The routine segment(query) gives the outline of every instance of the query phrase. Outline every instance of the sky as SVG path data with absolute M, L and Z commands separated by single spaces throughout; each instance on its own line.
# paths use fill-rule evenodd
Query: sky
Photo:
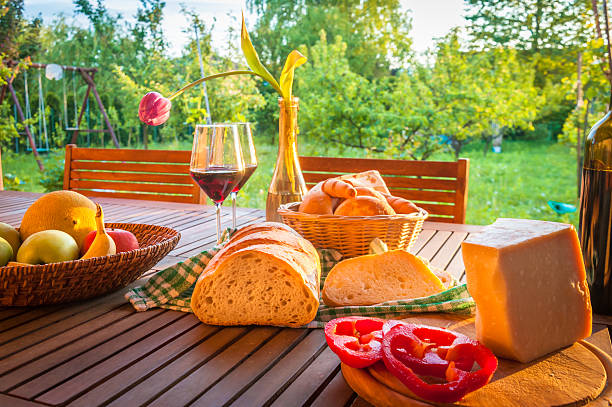
M 182 31 L 187 27 L 187 20 L 180 14 L 181 4 L 192 10 L 196 11 L 208 26 L 215 21 L 215 28 L 213 32 L 213 46 L 217 49 L 225 49 L 227 40 L 226 32 L 228 25 L 233 24 L 232 17 L 239 19 L 241 10 L 246 8 L 244 0 L 209 1 L 205 0 L 183 0 L 179 1 L 167 0 L 164 15 L 164 29 L 166 37 L 170 44 L 170 55 L 180 55 L 182 47 L 188 40 L 188 35 Z M 411 11 L 413 47 L 417 53 L 421 53 L 434 44 L 435 38 L 440 37 L 447 33 L 452 27 L 465 25 L 463 0 L 399 0 L 403 8 Z M 55 14 L 63 13 L 68 17 L 73 17 L 74 7 L 71 0 L 25 0 L 25 13 L 27 17 L 34 17 L 40 14 L 46 22 L 50 21 Z M 105 0 L 104 3 L 111 12 L 122 14 L 126 19 L 133 19 L 139 3 L 137 0 Z M 245 17 L 247 21 L 247 26 L 254 24 L 255 16 L 246 13 Z M 86 21 L 82 16 L 78 21 L 85 25 Z

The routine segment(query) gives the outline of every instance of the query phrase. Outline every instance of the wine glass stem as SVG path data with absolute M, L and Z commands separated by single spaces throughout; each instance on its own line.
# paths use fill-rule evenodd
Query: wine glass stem
M 231 194 L 232 200 L 232 225 L 233 229 L 236 229 L 236 197 L 237 193 L 236 192 L 232 192 Z
M 221 203 L 215 203 L 216 208 L 216 212 L 217 232 L 217 243 L 220 243 L 221 239 Z

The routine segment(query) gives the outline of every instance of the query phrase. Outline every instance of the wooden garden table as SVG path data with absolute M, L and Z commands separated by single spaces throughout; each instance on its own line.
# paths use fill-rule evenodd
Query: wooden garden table
M 0 308 L 0 406 L 142 406 L 218 406 L 227 404 L 246 406 L 270 405 L 361 406 L 369 405 L 351 390 L 343 379 L 338 360 L 327 346 L 321 329 L 296 329 L 269 327 L 220 327 L 203 325 L 191 314 L 159 309 L 138 313 L 123 299 L 125 289 L 100 298 L 72 304 L 29 308 Z M 148 223 L 169 226 L 182 232 L 181 241 L 171 253 L 143 277 L 201 251 L 215 241 L 214 208 L 195 205 L 98 198 L 103 205 L 108 222 Z M 427 223 L 412 251 L 428 259 L 436 266 L 445 268 L 456 277 L 464 275 L 459 245 L 469 234 L 480 230 L 479 226 Z M 40 194 L 0 190 L 0 220 L 17 226 L 24 212 Z M 608 352 L 612 351 L 607 326 L 612 320 L 596 317 L 593 334 L 588 340 Z M 262 210 L 239 208 L 238 223 L 244 225 L 265 219 Z M 230 223 L 230 210 L 224 209 L 223 222 Z

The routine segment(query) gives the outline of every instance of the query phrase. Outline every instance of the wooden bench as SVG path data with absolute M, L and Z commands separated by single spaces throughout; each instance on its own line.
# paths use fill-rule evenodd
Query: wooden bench
M 63 189 L 72 190 L 88 196 L 149 200 L 188 203 L 205 203 L 206 196 L 194 182 L 189 174 L 189 166 L 191 155 L 191 151 L 81 148 L 69 143 L 66 148 Z
M 469 159 L 462 159 L 452 162 L 369 159 L 326 157 L 308 157 L 304 156 L 299 158 L 305 181 L 309 188 L 315 184 L 328 178 L 347 173 L 353 173 L 376 169 L 381 173 L 392 195 L 403 197 L 411 200 L 429 212 L 429 220 L 433 221 L 457 223 L 465 223 L 465 217 L 467 202 L 469 163 Z

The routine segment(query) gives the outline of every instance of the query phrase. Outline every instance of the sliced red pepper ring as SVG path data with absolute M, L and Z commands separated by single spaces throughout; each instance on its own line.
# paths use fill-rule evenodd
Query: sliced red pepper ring
M 401 323 L 395 324 L 385 331 L 382 349 L 384 363 L 388 370 L 393 374 L 417 396 L 430 401 L 448 403 L 459 401 L 467 394 L 483 386 L 489 382 L 497 367 L 497 360 L 491 351 L 479 343 L 463 335 L 454 333 L 443 329 Z M 440 339 L 444 355 L 444 359 L 437 353 L 429 352 L 424 355 L 435 355 L 448 364 L 441 376 L 440 371 L 444 363 L 435 363 L 433 368 L 427 366 L 426 358 L 418 359 L 410 350 L 422 345 L 423 340 L 416 333 L 418 332 L 423 337 L 427 338 L 426 342 L 435 343 L 436 337 Z M 446 383 L 438 384 L 431 384 L 426 382 L 417 375 L 418 370 L 429 372 L 419 374 L 441 377 L 446 379 Z M 480 369 L 471 372 L 474 362 L 478 363 Z M 450 345 L 445 345 L 451 336 L 454 337 Z M 431 360 L 437 360 L 435 356 L 430 356 Z M 463 370 L 462 366 L 468 367 Z
M 324 330 L 326 339 L 329 346 L 339 357 L 343 363 L 354 368 L 362 368 L 367 367 L 382 359 L 382 353 L 381 349 L 382 339 L 382 328 L 385 320 L 377 318 L 355 317 L 344 317 L 335 319 L 327 323 Z
M 471 342 L 471 339 L 466 336 L 440 328 L 419 325 L 407 323 L 400 321 L 393 320 L 387 322 L 383 327 L 383 336 L 393 327 L 400 324 L 406 327 L 405 332 L 407 339 L 404 343 L 404 347 L 395 350 L 396 357 L 418 374 L 426 376 L 431 376 L 444 378 L 450 361 L 454 361 L 456 366 L 460 369 L 470 371 L 474 362 L 474 358 L 464 357 L 458 353 L 452 353 L 453 358 L 448 357 L 448 349 L 455 344 L 466 340 Z

